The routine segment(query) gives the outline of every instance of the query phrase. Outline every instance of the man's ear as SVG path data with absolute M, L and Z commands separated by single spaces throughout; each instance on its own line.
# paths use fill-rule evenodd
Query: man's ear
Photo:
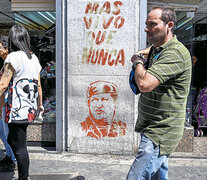
M 171 21 L 167 23 L 167 28 L 171 30 L 174 26 L 174 22 L 172 21 Z

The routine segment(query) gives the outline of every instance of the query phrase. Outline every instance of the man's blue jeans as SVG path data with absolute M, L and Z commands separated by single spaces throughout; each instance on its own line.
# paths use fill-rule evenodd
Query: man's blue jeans
M 143 134 L 141 136 L 141 141 L 140 146 L 139 146 L 137 155 L 129 171 L 127 176 L 127 180 L 168 180 L 168 159 L 169 155 L 160 155 L 160 150 L 159 146 L 155 146 L 154 143 Z
M 4 145 L 6 150 L 6 154 L 11 157 L 13 161 L 16 161 L 14 154 L 10 146 L 7 141 L 8 133 L 8 125 L 9 124 L 5 123 L 4 119 L 5 121 L 5 110 L 3 107 L 2 112 L 3 112 L 2 115 L 2 119 L 0 119 L 0 138 L 2 141 Z

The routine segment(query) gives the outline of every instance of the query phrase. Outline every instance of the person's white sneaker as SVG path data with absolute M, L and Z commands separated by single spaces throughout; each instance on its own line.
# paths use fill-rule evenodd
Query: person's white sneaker
M 14 178 L 11 180 L 18 180 L 18 178 Z M 29 176 L 27 179 L 27 180 L 31 180 Z

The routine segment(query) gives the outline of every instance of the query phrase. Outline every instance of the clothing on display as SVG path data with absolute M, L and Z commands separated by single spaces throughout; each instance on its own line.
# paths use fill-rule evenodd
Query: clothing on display
M 45 32 L 43 36 L 32 36 L 31 39 L 32 43 L 33 41 L 35 42 L 30 44 L 33 44 L 32 49 L 39 58 L 42 69 L 40 73 L 42 83 L 43 99 L 43 105 L 45 109 L 45 110 L 44 114 L 38 116 L 36 119 L 39 122 L 54 122 L 56 118 L 56 70 L 55 49 L 55 24 L 54 24 Z

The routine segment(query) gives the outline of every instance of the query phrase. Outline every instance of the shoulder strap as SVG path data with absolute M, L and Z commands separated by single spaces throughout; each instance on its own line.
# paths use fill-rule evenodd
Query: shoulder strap
M 150 49 L 147 59 L 147 61 L 145 67 L 147 70 L 149 67 L 149 60 L 151 55 L 153 51 L 153 45 Z
M 152 56 L 153 51 L 153 47 L 151 47 L 147 60 L 147 62 L 145 68 L 148 69 L 149 67 L 149 61 L 151 54 Z M 155 62 L 157 60 L 162 51 L 159 52 L 155 55 L 154 60 Z
M 161 50 L 157 55 L 156 53 L 155 60 L 156 61 L 161 53 Z

